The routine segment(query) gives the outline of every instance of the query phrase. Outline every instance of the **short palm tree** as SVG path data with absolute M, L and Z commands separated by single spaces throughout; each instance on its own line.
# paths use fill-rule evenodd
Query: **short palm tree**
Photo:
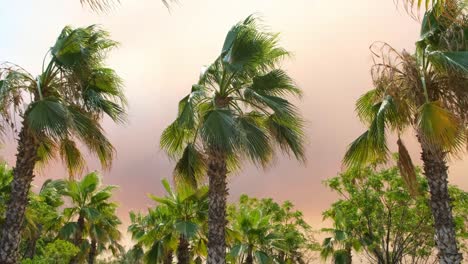
M 437 18 L 433 10 L 426 13 L 422 24 L 421 40 L 416 43 L 416 52 L 413 56 L 405 52 L 400 53 L 384 43 L 380 53 L 375 55 L 379 58 L 372 70 L 375 88 L 364 95 L 357 102 L 357 113 L 365 123 L 369 125 L 369 129 L 351 144 L 345 156 L 344 163 L 350 165 L 359 165 L 387 160 L 389 152 L 386 137 L 386 128 L 400 135 L 409 127 L 413 127 L 422 148 L 422 160 L 424 164 L 424 172 L 429 184 L 431 197 L 430 202 L 435 223 L 436 242 L 439 252 L 440 263 L 461 263 L 462 257 L 458 250 L 448 190 L 448 178 L 447 155 L 456 155 L 465 150 L 467 144 L 468 104 L 468 51 L 467 24 L 463 6 L 453 11 L 457 11 L 460 18 L 456 20 Z M 416 183 L 416 176 L 413 164 L 403 143 L 399 138 L 398 142 L 399 154 L 399 164 L 402 175 L 410 187 Z M 414 188 L 410 188 L 415 195 Z
M 177 254 L 177 259 L 179 264 L 189 264 L 191 261 L 191 257 L 190 246 L 195 237 L 200 236 L 204 236 L 202 228 L 203 224 L 207 219 L 208 207 L 208 202 L 207 198 L 208 190 L 207 186 L 195 189 L 188 185 L 181 184 L 174 191 L 170 186 L 167 180 L 165 178 L 162 183 L 167 193 L 165 197 L 150 196 L 154 201 L 158 202 L 158 207 L 162 206 L 167 208 L 170 213 L 171 220 L 163 224 L 169 227 L 167 230 L 171 230 L 179 237 L 177 249 L 175 250 Z
M 233 263 L 241 263 L 250 264 L 257 263 L 261 264 L 273 262 L 273 256 L 268 254 L 271 249 L 277 249 L 274 244 L 283 239 L 275 231 L 271 219 L 271 215 L 266 215 L 259 209 L 240 208 L 232 224 L 233 231 L 239 234 L 239 237 L 230 250 L 230 256 L 234 259 Z
M 212 64 L 204 69 L 197 84 L 193 85 L 190 93 L 180 101 L 178 117 L 162 134 L 161 145 L 174 159 L 178 160 L 175 170 L 176 182 L 184 181 L 196 185 L 207 173 L 209 182 L 208 263 L 225 263 L 226 250 L 225 233 L 226 220 L 227 174 L 238 166 L 241 160 L 248 159 L 259 166 L 265 166 L 270 162 L 277 146 L 280 150 L 293 154 L 299 160 L 304 160 L 304 141 L 303 122 L 294 105 L 286 99 L 287 95 L 299 96 L 301 91 L 284 71 L 278 68 L 279 62 L 290 54 L 278 45 L 278 35 L 265 31 L 256 18 L 250 16 L 243 21 L 237 24 L 228 32 L 220 54 Z
M 78 263 L 79 259 L 84 259 L 84 254 L 89 247 L 91 251 L 88 257 L 93 260 L 96 255 L 98 243 L 101 243 L 120 239 L 120 234 L 114 234 L 119 231 L 115 228 L 121 223 L 115 215 L 116 204 L 110 201 L 115 186 L 101 186 L 100 178 L 98 174 L 94 172 L 84 176 L 81 181 L 71 180 L 68 181 L 64 195 L 70 199 L 70 206 L 64 209 L 64 217 L 68 219 L 60 232 L 60 237 L 71 240 L 74 245 L 82 249 L 81 254 L 73 258 L 71 263 Z M 91 250 L 92 245 L 95 247 Z
M 35 165 L 40 161 L 45 162 L 56 156 L 60 156 L 72 175 L 84 168 L 85 162 L 76 142 L 82 142 L 92 153 L 96 154 L 104 167 L 110 167 L 114 151 L 113 147 L 104 134 L 100 122 L 105 115 L 117 122 L 123 121 L 125 114 L 125 100 L 121 87 L 121 80 L 112 69 L 104 67 L 103 61 L 108 51 L 118 44 L 109 39 L 109 33 L 95 26 L 73 29 L 67 26 L 63 29 L 56 42 L 44 58 L 42 72 L 36 77 L 17 65 L 6 63 L 0 65 L 0 126 L 5 133 L 7 128 L 12 127 L 14 132 L 19 131 L 16 165 L 14 171 L 14 180 L 11 187 L 11 196 L 6 215 L 6 227 L 2 230 L 0 244 L 0 263 L 17 263 L 17 256 L 21 225 L 27 203 L 27 197 L 34 174 Z
M 63 205 L 63 200 L 62 196 L 65 185 L 65 181 L 61 180 L 55 180 L 47 179 L 42 185 L 37 195 L 30 191 L 28 208 L 26 209 L 25 224 L 26 224 L 23 228 L 23 237 L 26 241 L 26 247 L 24 255 L 25 258 L 34 258 L 36 251 L 36 246 L 37 242 L 41 237 L 44 238 L 48 236 L 55 236 L 57 231 L 63 223 L 62 220 L 62 216 L 59 212 L 59 207 Z M 28 228 L 28 223 L 33 226 Z M 33 219 L 28 221 L 28 217 Z M 24 232 L 27 230 L 31 230 L 28 232 Z
M 137 243 L 148 249 L 146 256 L 147 263 L 157 263 L 164 262 L 172 253 L 176 253 L 178 263 L 185 264 L 192 263 L 193 259 L 204 257 L 203 252 L 203 247 L 205 239 L 204 224 L 207 220 L 208 202 L 207 198 L 208 190 L 207 186 L 195 189 L 188 185 L 179 185 L 176 189 L 172 189 L 168 181 L 165 178 L 162 183 L 167 193 L 164 197 L 149 196 L 159 204 L 154 209 L 150 209 L 147 216 L 131 214 L 132 225 L 128 228 Z
M 110 252 L 114 256 L 122 255 L 120 254 L 125 250 L 120 243 L 122 235 L 118 228 L 121 223 L 120 219 L 116 216 L 116 204 L 110 204 L 100 210 L 100 215 L 95 221 L 89 222 L 89 236 L 90 240 L 88 256 L 88 264 L 95 264 L 97 255 L 103 252 Z
M 321 258 L 325 261 L 332 258 L 334 264 L 352 264 L 352 251 L 353 249 L 357 251 L 360 249 L 360 241 L 352 236 L 345 230 L 345 226 L 343 222 L 346 215 L 342 214 L 340 210 L 336 210 L 332 212 L 324 212 L 324 219 L 328 218 L 333 220 L 334 224 L 334 228 L 324 228 L 320 230 L 330 235 L 324 238 L 321 249 L 320 254 Z
M 131 224 L 128 229 L 132 236 L 132 239 L 136 241 L 137 243 L 134 249 L 139 249 L 144 250 L 144 263 L 153 264 L 161 263 L 168 264 L 173 264 L 174 254 L 178 244 L 179 237 L 174 230 L 172 225 L 161 224 L 164 223 L 170 223 L 172 219 L 171 213 L 167 207 L 156 207 L 156 208 L 148 210 L 148 214 L 144 215 L 140 213 L 137 214 L 133 212 L 130 213 Z

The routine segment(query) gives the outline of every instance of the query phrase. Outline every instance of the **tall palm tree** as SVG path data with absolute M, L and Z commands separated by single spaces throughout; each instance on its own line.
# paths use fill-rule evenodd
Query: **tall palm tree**
M 458 250 L 448 190 L 448 172 L 447 161 L 448 155 L 456 155 L 465 150 L 467 144 L 468 104 L 468 49 L 467 26 L 464 7 L 460 6 L 450 12 L 458 12 L 459 20 L 436 19 L 435 9 L 426 13 L 421 27 L 421 40 L 416 43 L 416 53 L 411 55 L 404 51 L 400 53 L 384 43 L 372 72 L 375 88 L 364 95 L 357 102 L 357 111 L 362 120 L 369 125 L 369 129 L 350 145 L 344 159 L 345 164 L 354 165 L 386 160 L 389 156 L 385 130 L 389 129 L 400 135 L 409 127 L 413 127 L 422 148 L 422 160 L 424 164 L 424 172 L 429 184 L 431 197 L 430 202 L 435 223 L 436 242 L 439 252 L 440 263 L 461 263 L 462 257 Z M 416 182 L 416 175 L 413 164 L 403 143 L 399 138 L 398 142 L 399 154 L 399 166 L 403 177 L 410 187 Z
M 93 261 L 97 251 L 98 242 L 117 240 L 120 238 L 120 234 L 113 234 L 118 231 L 115 227 L 121 223 L 115 215 L 116 204 L 110 201 L 115 186 L 101 186 L 99 175 L 95 172 L 85 175 L 81 181 L 71 180 L 68 181 L 64 195 L 70 199 L 70 207 L 64 208 L 64 216 L 69 219 L 60 232 L 61 237 L 71 240 L 74 245 L 82 249 L 81 254 L 73 258 L 71 263 L 78 263 L 79 260 L 85 257 L 83 253 L 85 253 L 88 246 L 91 251 L 89 255 Z M 101 232 L 109 232 L 103 234 Z M 94 245 L 94 248 L 89 247 Z
M 203 69 L 197 84 L 193 85 L 190 93 L 180 101 L 178 117 L 162 134 L 161 145 L 174 159 L 178 160 L 175 170 L 176 182 L 184 181 L 196 185 L 206 173 L 209 181 L 209 201 L 208 264 L 225 263 L 226 249 L 225 235 L 226 217 L 226 200 L 228 193 L 226 178 L 228 173 L 238 167 L 241 160 L 248 159 L 254 163 L 263 167 L 269 163 L 276 149 L 292 154 L 300 160 L 304 160 L 303 131 L 303 122 L 294 105 L 286 99 L 287 95 L 299 96 L 301 91 L 284 71 L 278 68 L 279 62 L 290 54 L 278 45 L 278 35 L 265 31 L 256 18 L 250 16 L 230 29 L 227 35 L 220 54 L 211 65 Z
M 76 142 L 82 142 L 92 153 L 96 154 L 104 168 L 111 165 L 114 149 L 104 134 L 100 122 L 105 115 L 117 122 L 124 122 L 125 110 L 125 98 L 122 92 L 120 79 L 113 70 L 104 66 L 103 62 L 108 51 L 116 46 L 116 42 L 111 40 L 107 32 L 95 26 L 73 29 L 67 26 L 63 29 L 56 42 L 44 58 L 42 71 L 36 78 L 18 65 L 6 63 L 0 65 L 0 107 L 1 127 L 4 131 L 11 126 L 14 132 L 19 131 L 16 164 L 14 170 L 14 180 L 11 187 L 11 196 L 6 215 L 6 225 L 2 230 L 0 244 L 0 263 L 17 263 L 17 256 L 21 225 L 27 203 L 27 197 L 34 174 L 34 169 L 37 162 L 46 162 L 58 154 L 69 169 L 71 176 L 80 171 L 86 164 Z

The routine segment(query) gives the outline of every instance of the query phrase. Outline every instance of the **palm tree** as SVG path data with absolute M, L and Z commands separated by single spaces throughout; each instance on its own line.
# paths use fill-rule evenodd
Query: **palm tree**
M 110 251 L 113 256 L 117 256 L 124 251 L 122 246 L 119 242 L 121 238 L 121 233 L 118 228 L 121 223 L 120 219 L 116 215 L 116 204 L 111 204 L 100 210 L 100 214 L 99 218 L 95 221 L 89 222 L 89 228 L 90 246 L 88 256 L 88 263 L 91 264 L 95 263 L 95 260 L 98 254 L 104 251 Z
M 60 232 L 61 237 L 71 240 L 74 245 L 82 249 L 81 254 L 72 259 L 71 263 L 78 263 L 79 259 L 84 257 L 83 253 L 89 245 L 91 252 L 87 255 L 93 262 L 96 255 L 98 243 L 108 242 L 113 240 L 116 241 L 121 237 L 116 227 L 121 223 L 115 215 L 116 204 L 109 201 L 116 186 L 101 186 L 99 175 L 94 172 L 86 175 L 81 181 L 69 180 L 64 195 L 69 198 L 71 202 L 71 207 L 64 208 L 64 216 L 69 219 Z
M 113 70 L 104 66 L 103 62 L 108 51 L 118 44 L 109 39 L 109 33 L 95 26 L 90 27 L 73 29 L 69 27 L 64 28 L 54 45 L 45 56 L 41 73 L 36 78 L 18 65 L 8 63 L 0 64 L 0 104 L 1 128 L 13 127 L 15 132 L 19 129 L 16 165 L 14 171 L 14 180 L 11 187 L 11 196 L 6 215 L 6 225 L 2 230 L 0 244 L 0 263 L 17 263 L 17 256 L 21 225 L 27 203 L 27 198 L 31 183 L 34 177 L 34 169 L 37 162 L 41 161 L 46 162 L 58 154 L 69 169 L 71 176 L 80 171 L 85 166 L 85 161 L 77 145 L 78 140 L 92 152 L 96 154 L 104 168 L 111 165 L 114 149 L 104 134 L 100 122 L 105 114 L 118 123 L 125 120 L 125 98 L 122 92 L 120 79 Z M 20 117 L 22 122 L 16 122 Z
M 202 223 L 207 220 L 208 206 L 207 196 L 208 192 L 208 188 L 206 187 L 195 189 L 188 185 L 180 184 L 175 191 L 173 190 L 165 178 L 162 183 L 167 193 L 168 194 L 164 197 L 149 196 L 155 201 L 159 203 L 158 207 L 163 206 L 167 208 L 170 213 L 171 221 L 162 224 L 169 226 L 168 230 L 172 230 L 179 237 L 178 246 L 176 250 L 178 263 L 181 264 L 190 264 L 190 244 L 191 240 L 198 236 L 202 235 L 203 230 L 201 230 Z
M 132 234 L 134 239 L 140 244 L 150 249 L 147 255 L 147 263 L 162 262 L 168 257 L 161 252 L 173 253 L 177 254 L 178 263 L 186 264 L 191 263 L 193 258 L 202 258 L 199 254 L 203 254 L 203 246 L 205 238 L 203 224 L 207 220 L 208 202 L 207 198 L 208 190 L 207 186 L 195 189 L 188 185 L 179 185 L 174 191 L 171 187 L 165 178 L 162 183 L 167 193 L 164 197 L 149 196 L 159 204 L 155 208 L 150 210 L 147 216 L 131 214 L 132 225 L 128 228 Z
M 174 231 L 171 225 L 161 224 L 162 223 L 170 223 L 172 219 L 171 213 L 167 207 L 157 207 L 153 209 L 149 209 L 147 215 L 143 215 L 139 213 L 130 212 L 130 218 L 132 223 L 127 230 L 132 234 L 132 239 L 138 243 L 133 247 L 136 249 L 147 249 L 144 255 L 144 263 L 154 264 L 158 263 L 171 264 L 173 263 L 174 253 L 177 247 L 179 236 Z
M 247 264 L 260 263 L 271 263 L 273 260 L 273 256 L 268 254 L 269 252 L 281 238 L 279 234 L 275 233 L 271 219 L 271 215 L 267 215 L 259 209 L 252 209 L 243 207 L 238 211 L 234 221 L 232 229 L 239 234 L 239 237 L 232 247 L 230 253 L 234 260 L 234 263 L 243 263 Z
M 192 86 L 191 92 L 180 101 L 178 117 L 162 134 L 161 145 L 177 163 L 174 176 L 177 182 L 188 182 L 195 186 L 206 173 L 209 181 L 208 264 L 225 263 L 226 250 L 225 233 L 226 222 L 227 174 L 239 166 L 241 160 L 248 159 L 257 165 L 264 167 L 269 163 L 277 147 L 282 151 L 293 154 L 297 159 L 304 160 L 303 131 L 303 122 L 294 105 L 284 98 L 288 95 L 299 96 L 301 91 L 286 73 L 277 67 L 280 61 L 290 54 L 278 45 L 278 35 L 265 31 L 256 18 L 250 16 L 230 29 L 226 37 L 221 53 L 211 65 L 203 69 L 198 83 Z
M 328 218 L 329 219 L 333 220 L 334 226 L 333 228 L 324 228 L 320 230 L 331 235 L 332 236 L 325 237 L 323 241 L 322 246 L 320 253 L 321 258 L 325 261 L 331 257 L 333 259 L 333 263 L 338 264 L 352 264 L 352 251 L 353 249 L 357 251 L 359 250 L 361 245 L 359 240 L 351 236 L 350 232 L 347 232 L 345 227 L 344 220 L 346 216 L 337 209 L 332 211 L 326 211 L 324 214 L 324 219 Z
M 436 19 L 434 10 L 427 12 L 422 23 L 421 40 L 416 43 L 416 53 L 411 55 L 404 51 L 400 53 L 384 43 L 379 54 L 375 54 L 379 58 L 372 70 L 375 88 L 364 95 L 357 102 L 357 112 L 361 119 L 369 125 L 369 129 L 351 144 L 344 158 L 344 163 L 351 166 L 387 160 L 389 155 L 385 132 L 386 128 L 401 134 L 410 126 L 414 128 L 422 149 L 422 160 L 424 164 L 424 172 L 429 184 L 431 197 L 430 202 L 435 223 L 436 242 L 439 252 L 440 263 L 461 263 L 462 257 L 458 250 L 448 188 L 448 168 L 446 164 L 448 155 L 454 156 L 465 150 L 467 142 L 468 98 L 467 82 L 468 72 L 468 39 L 466 34 L 467 26 L 463 7 L 451 11 L 457 11 L 460 18 L 456 20 L 446 19 Z M 410 187 L 416 183 L 416 175 L 413 164 L 403 143 L 400 138 L 398 142 L 399 154 L 399 166 L 403 177 Z
M 42 185 L 38 194 L 30 192 L 29 197 L 29 204 L 26 210 L 25 223 L 25 227 L 23 227 L 23 239 L 27 240 L 24 258 L 28 258 L 32 259 L 36 253 L 36 246 L 38 239 L 48 234 L 53 235 L 62 223 L 62 215 L 59 213 L 58 208 L 63 205 L 62 195 L 65 187 L 65 181 L 61 180 L 55 180 L 47 179 Z

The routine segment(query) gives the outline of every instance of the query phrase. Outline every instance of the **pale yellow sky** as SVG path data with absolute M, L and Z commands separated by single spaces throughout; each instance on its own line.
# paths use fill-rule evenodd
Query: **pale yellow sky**
M 299 106 L 307 120 L 308 144 L 307 151 L 308 161 L 306 167 L 286 157 L 278 157 L 272 167 L 265 172 L 249 166 L 240 173 L 230 178 L 231 201 L 243 193 L 261 197 L 272 197 L 280 201 L 290 200 L 305 212 L 306 218 L 317 228 L 321 227 L 321 213 L 336 197 L 320 184 L 324 179 L 334 176 L 341 168 L 340 162 L 348 143 L 361 133 L 363 128 L 354 114 L 354 101 L 371 86 L 369 71 L 371 59 L 368 47 L 373 41 L 386 41 L 398 49 L 406 48 L 411 50 L 418 35 L 418 24 L 403 11 L 396 8 L 393 0 L 363 0 L 357 1 L 327 0 L 180 0 L 169 12 L 159 0 L 121 0 L 121 5 L 109 14 L 96 14 L 80 6 L 79 0 L 24 0 L 18 1 L 0 0 L 0 61 L 7 60 L 21 65 L 36 74 L 40 68 L 43 56 L 65 25 L 84 26 L 98 23 L 111 32 L 113 38 L 121 43 L 120 48 L 111 53 L 108 62 L 124 78 L 129 104 L 129 124 L 120 127 L 108 123 L 104 124 L 109 136 L 116 146 L 118 157 L 111 171 L 105 173 L 105 183 L 120 185 L 116 198 L 121 205 L 120 212 L 127 220 L 127 210 L 140 210 L 152 205 L 146 193 L 162 194 L 160 179 L 170 176 L 174 165 L 158 147 L 159 135 L 175 116 L 177 103 L 197 80 L 201 66 L 210 63 L 220 51 L 225 34 L 234 23 L 253 13 L 258 13 L 272 30 L 281 32 L 282 45 L 294 53 L 294 57 L 284 63 L 285 68 L 304 90 L 305 95 Z M 468 163 L 466 159 L 451 163 L 450 181 L 468 191 Z M 65 173 L 60 165 L 53 165 L 35 181 L 40 183 L 47 177 L 63 177 Z M 14 145 L 10 138 L 1 153 L 13 164 Z M 413 143 L 413 159 L 419 159 L 417 145 Z M 89 170 L 100 169 L 92 159 L 89 164 Z

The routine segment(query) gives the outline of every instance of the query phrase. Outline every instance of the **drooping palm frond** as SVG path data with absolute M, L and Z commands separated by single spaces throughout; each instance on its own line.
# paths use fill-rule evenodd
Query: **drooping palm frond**
M 413 163 L 408 151 L 400 137 L 397 141 L 398 149 L 398 158 L 397 165 L 399 169 L 401 175 L 409 191 L 412 196 L 417 196 L 419 193 L 417 177 L 416 172 L 416 168 Z

